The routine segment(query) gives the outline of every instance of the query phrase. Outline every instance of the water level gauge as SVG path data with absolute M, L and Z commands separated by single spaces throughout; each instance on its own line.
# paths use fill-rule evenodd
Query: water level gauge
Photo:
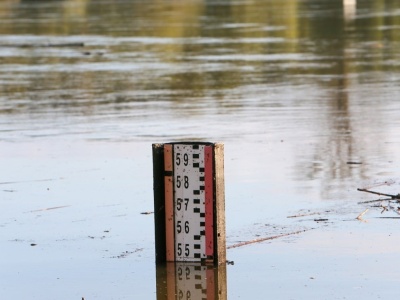
M 155 211 L 156 262 L 170 261 L 181 262 L 196 262 L 217 264 L 225 261 L 226 254 L 225 237 L 224 179 L 223 178 L 223 144 L 191 142 L 179 143 L 153 144 L 154 189 Z

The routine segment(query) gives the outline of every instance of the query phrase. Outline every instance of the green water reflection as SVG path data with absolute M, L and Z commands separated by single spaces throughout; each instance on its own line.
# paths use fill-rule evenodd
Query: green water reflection
M 311 81 L 339 91 L 346 90 L 348 75 L 356 75 L 360 80 L 369 81 L 370 72 L 399 72 L 399 51 L 400 4 L 395 1 L 360 1 L 355 8 L 355 15 L 347 19 L 343 5 L 340 1 L 202 1 L 72 1 L 4 1 L 0 4 L 2 65 L 0 69 L 2 87 L 0 112 L 5 113 L 19 110 L 20 106 L 10 104 L 9 100 L 35 99 L 34 90 L 58 90 L 46 106 L 89 106 L 129 101 L 146 100 L 146 95 L 134 94 L 126 99 L 120 97 L 110 100 L 98 99 L 98 95 L 110 94 L 114 91 L 159 91 L 166 100 L 178 100 L 190 96 L 195 98 L 232 96 L 231 89 L 254 84 L 300 84 Z M 84 49 L 33 47 L 49 43 L 65 43 L 71 41 L 86 43 Z M 133 68 L 122 68 L 126 62 Z M 33 46 L 21 48 L 21 44 Z

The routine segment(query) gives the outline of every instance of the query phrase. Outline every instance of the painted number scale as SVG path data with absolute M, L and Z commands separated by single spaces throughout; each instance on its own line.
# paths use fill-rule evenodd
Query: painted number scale
M 214 237 L 213 232 L 214 228 L 213 203 L 214 194 L 213 179 L 213 151 L 212 146 L 197 144 L 170 144 L 165 146 L 165 189 L 166 211 L 166 229 L 167 241 L 172 241 L 167 243 L 167 261 L 179 261 L 202 262 L 214 259 Z

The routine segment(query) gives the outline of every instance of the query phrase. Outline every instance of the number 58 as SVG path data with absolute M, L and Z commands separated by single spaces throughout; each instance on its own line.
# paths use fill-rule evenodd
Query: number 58
M 179 188 L 182 186 L 182 176 L 180 175 L 179 174 L 176 178 L 176 187 Z M 185 188 L 187 189 L 189 186 L 189 177 L 185 175 L 184 177 L 183 175 L 183 183 Z

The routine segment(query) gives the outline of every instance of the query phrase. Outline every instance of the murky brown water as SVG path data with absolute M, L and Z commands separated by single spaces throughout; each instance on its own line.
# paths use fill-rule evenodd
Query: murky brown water
M 353 220 L 366 207 L 356 202 L 375 198 L 356 191 L 357 187 L 390 179 L 395 183 L 382 190 L 398 194 L 400 157 L 399 153 L 400 41 L 400 2 L 385 0 L 359 0 L 356 5 L 327 0 L 235 1 L 100 1 L 78 0 L 50 1 L 0 1 L 0 203 L 0 246 L 2 250 L 0 292 L 4 297 L 19 299 L 154 299 L 160 290 L 154 265 L 153 216 L 139 213 L 152 210 L 151 143 L 181 140 L 221 141 L 225 143 L 226 209 L 228 246 L 244 240 L 307 229 L 304 234 L 228 251 L 228 258 L 236 263 L 227 267 L 226 286 L 229 299 L 248 298 L 308 299 L 312 298 L 393 299 L 400 274 L 396 265 L 396 220 L 376 218 L 395 214 L 372 209 L 366 216 L 368 223 Z M 306 217 L 286 218 L 301 213 L 318 213 Z

